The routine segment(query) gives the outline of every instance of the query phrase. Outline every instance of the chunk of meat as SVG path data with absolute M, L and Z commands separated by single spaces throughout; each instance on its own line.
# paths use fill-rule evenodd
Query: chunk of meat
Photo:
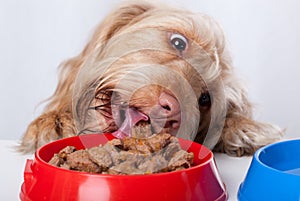
M 152 135 L 151 137 L 142 139 L 140 138 L 133 138 L 127 137 L 123 139 L 123 146 L 124 150 L 135 150 L 141 153 L 146 154 L 155 152 L 160 150 L 165 147 L 165 146 L 171 142 L 170 140 L 172 136 L 170 134 L 164 133 L 165 134 L 160 134 Z
M 99 166 L 91 160 L 88 151 L 84 150 L 78 150 L 78 151 L 71 153 L 67 155 L 66 164 L 71 168 L 69 169 L 75 170 L 87 172 L 97 173 L 101 173 L 102 171 L 101 167 Z
M 95 163 L 103 169 L 101 170 L 107 170 L 113 163 L 113 161 L 110 154 L 106 149 L 101 146 L 97 146 L 99 147 L 94 147 L 87 150 L 88 154 L 89 154 L 89 158 Z
M 194 155 L 191 151 L 191 153 L 187 153 L 183 150 L 180 150 L 174 154 L 171 158 L 168 164 L 168 168 L 169 166 L 170 170 L 174 170 L 178 169 L 187 168 L 191 167 L 192 161 L 194 157 Z
M 54 155 L 49 162 L 49 164 L 60 167 L 62 165 L 63 165 L 66 159 L 68 154 L 72 153 L 77 150 L 76 149 L 74 146 L 68 146 L 64 148 L 57 154 L 54 154 Z

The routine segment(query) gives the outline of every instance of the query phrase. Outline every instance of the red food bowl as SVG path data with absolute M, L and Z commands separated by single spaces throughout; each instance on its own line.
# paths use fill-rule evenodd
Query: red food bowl
M 63 169 L 58 167 L 53 166 L 47 163 L 51 158 L 63 148 L 67 146 L 74 146 L 78 149 L 83 149 L 104 144 L 115 137 L 109 134 L 90 134 L 62 139 L 45 145 L 37 150 L 34 160 L 27 160 L 24 172 L 24 182 L 21 187 L 20 198 L 23 201 L 40 201 L 44 200 L 59 201 L 162 201 L 222 201 L 227 200 L 227 193 L 224 185 L 221 180 L 211 151 L 202 145 L 183 139 L 179 139 L 180 144 L 183 149 L 194 153 L 194 166 L 188 169 L 165 173 L 160 173 L 144 175 L 116 175 L 94 174 Z

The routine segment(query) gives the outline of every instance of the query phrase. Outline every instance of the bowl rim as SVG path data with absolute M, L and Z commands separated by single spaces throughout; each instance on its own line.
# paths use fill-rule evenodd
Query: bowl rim
M 255 160 L 261 165 L 269 170 L 274 171 L 281 174 L 288 175 L 295 177 L 300 178 L 300 175 L 294 173 L 281 170 L 280 170 L 269 165 L 268 165 L 262 161 L 260 156 L 268 149 L 270 149 L 274 147 L 279 146 L 283 144 L 287 144 L 284 146 L 286 146 L 291 143 L 299 143 L 300 146 L 300 139 L 288 139 L 286 140 L 285 140 L 270 144 L 263 147 L 256 151 L 256 152 L 253 157 L 254 161 Z
M 125 178 L 123 179 L 131 178 L 135 178 L 135 179 L 139 177 L 145 178 L 147 177 L 168 176 L 184 173 L 190 172 L 209 164 L 213 162 L 214 162 L 214 155 L 212 151 L 205 146 L 201 144 L 188 140 L 180 138 L 177 138 L 180 140 L 187 141 L 192 144 L 196 144 L 198 145 L 208 153 L 204 162 L 201 163 L 191 167 L 185 169 L 168 172 L 155 173 L 147 174 L 143 174 L 121 175 L 104 174 L 96 173 L 92 173 L 73 170 L 69 170 L 62 168 L 54 166 L 42 159 L 39 153 L 48 146 L 50 146 L 53 144 L 60 143 L 58 142 L 73 138 L 79 138 L 80 136 L 76 135 L 78 136 L 73 136 L 53 141 L 42 146 L 36 151 L 34 155 L 35 157 L 34 159 L 41 165 L 45 167 L 54 171 L 64 172 L 68 174 L 74 174 L 78 175 L 95 177 L 112 178 Z M 86 136 L 93 136 L 98 135 L 100 134 L 86 134 Z M 110 135 L 112 134 L 107 133 L 103 133 L 103 135 Z M 108 139 L 109 142 L 112 139 Z

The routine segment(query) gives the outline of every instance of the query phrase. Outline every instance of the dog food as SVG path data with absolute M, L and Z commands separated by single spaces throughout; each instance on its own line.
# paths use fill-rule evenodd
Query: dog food
M 165 133 L 163 134 L 156 134 L 146 138 L 127 137 L 122 139 L 114 139 L 108 142 L 104 145 L 101 145 L 87 149 L 79 150 L 72 146 L 68 146 L 63 149 L 50 160 L 49 163 L 55 166 L 70 170 L 74 170 L 92 173 L 113 174 L 123 174 L 127 175 L 136 174 L 147 174 L 173 171 L 191 167 L 194 156 L 192 152 L 189 153 L 181 149 L 178 139 L 170 134 Z

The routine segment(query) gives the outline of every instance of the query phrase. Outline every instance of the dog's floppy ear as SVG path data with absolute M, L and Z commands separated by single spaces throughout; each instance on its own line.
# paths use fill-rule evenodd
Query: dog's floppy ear
M 243 85 L 239 82 L 235 75 L 231 74 L 227 80 L 223 79 L 226 85 L 226 99 L 227 109 L 223 131 L 219 142 L 216 146 L 214 150 L 237 156 L 250 155 L 254 154 L 257 149 L 261 147 L 274 142 L 280 140 L 283 135 L 283 130 L 278 127 L 278 126 L 267 123 L 261 122 L 254 119 L 252 114 L 253 110 L 253 106 L 248 99 L 246 92 Z

